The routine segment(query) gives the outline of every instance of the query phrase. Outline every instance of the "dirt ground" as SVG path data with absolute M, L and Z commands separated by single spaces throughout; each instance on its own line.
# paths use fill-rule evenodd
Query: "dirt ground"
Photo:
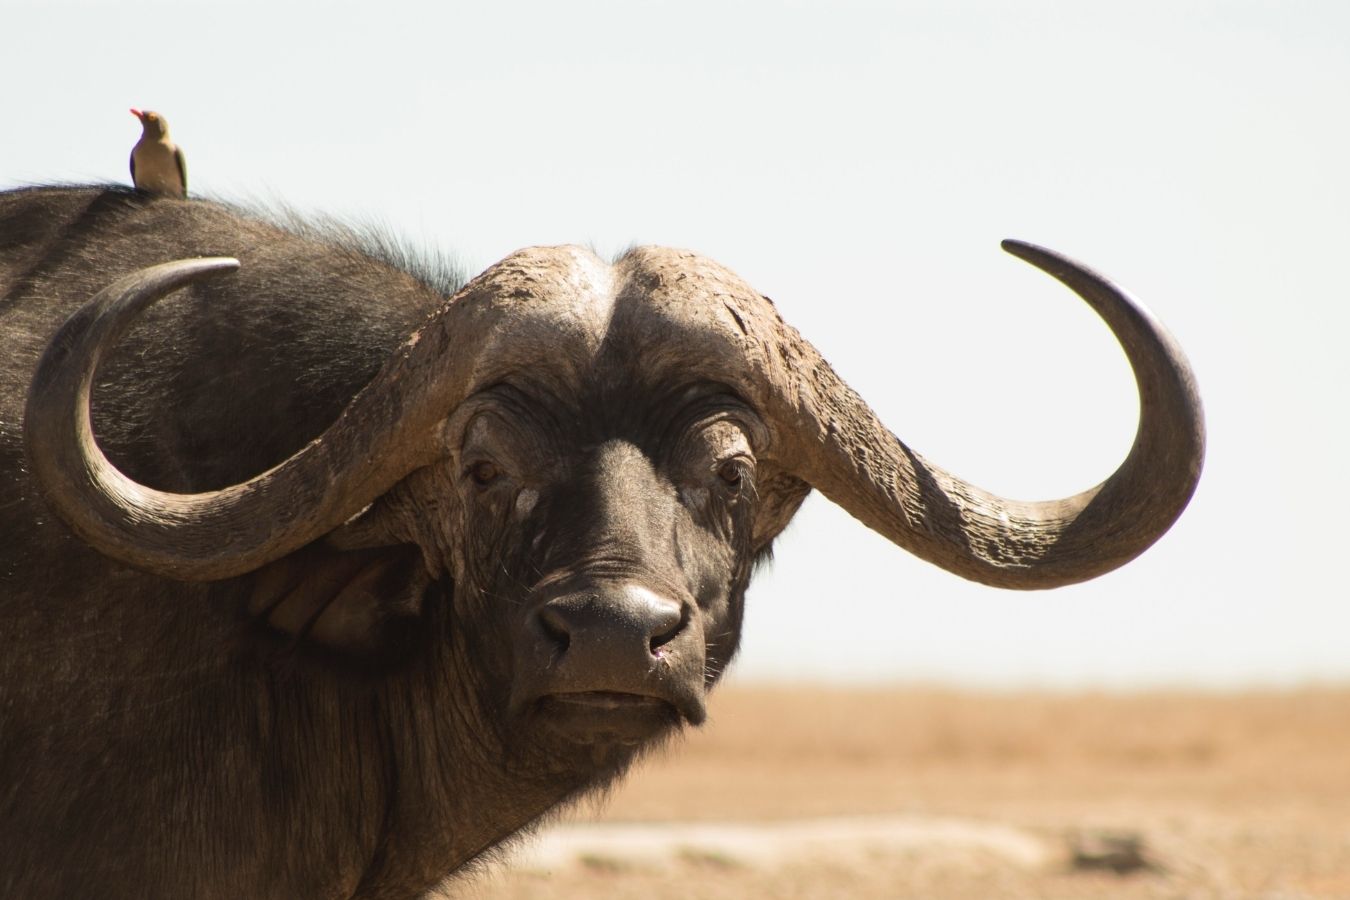
M 638 768 L 603 805 L 585 806 L 517 848 L 508 862 L 447 887 L 444 896 L 472 900 L 531 898 L 972 898 L 1350 898 L 1350 688 L 1237 694 L 1170 693 L 1079 695 L 971 693 L 917 689 L 729 688 L 715 695 L 709 725 Z

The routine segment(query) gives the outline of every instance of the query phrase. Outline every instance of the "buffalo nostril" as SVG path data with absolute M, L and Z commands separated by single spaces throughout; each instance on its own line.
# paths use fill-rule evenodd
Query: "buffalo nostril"
M 689 616 L 688 609 L 682 607 L 677 618 L 670 627 L 652 636 L 649 641 L 649 651 L 654 655 L 659 655 L 658 651 L 661 646 L 668 643 L 681 633 L 687 625 Z
M 547 605 L 540 609 L 537 616 L 540 627 L 544 634 L 556 644 L 560 652 L 565 652 L 569 647 L 571 640 L 571 631 L 564 611 Z
M 646 641 L 648 653 L 659 657 L 659 648 L 674 639 L 684 628 L 688 620 L 689 611 L 685 606 L 639 585 L 630 584 L 623 588 L 617 600 L 633 622 L 635 628 Z
M 626 584 L 605 587 L 595 592 L 577 592 L 554 598 L 541 605 L 535 614 L 537 632 L 555 653 L 580 654 L 588 659 L 592 654 L 616 659 L 635 652 L 647 656 L 662 657 L 661 647 L 671 642 L 687 627 L 690 613 L 685 605 L 639 585 Z

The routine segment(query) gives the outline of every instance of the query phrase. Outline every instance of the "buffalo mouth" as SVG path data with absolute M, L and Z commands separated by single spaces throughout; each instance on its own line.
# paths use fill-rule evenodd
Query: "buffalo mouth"
M 582 744 L 611 744 L 634 745 L 644 742 L 687 721 L 701 721 L 701 711 L 683 712 L 666 699 L 643 694 L 603 690 L 588 690 L 547 694 L 537 699 L 531 706 L 532 717 L 543 727 L 570 742 Z

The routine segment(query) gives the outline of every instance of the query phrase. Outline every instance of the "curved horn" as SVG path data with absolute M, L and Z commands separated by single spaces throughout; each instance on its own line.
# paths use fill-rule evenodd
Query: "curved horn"
M 94 374 L 104 354 L 124 333 L 139 313 L 169 292 L 201 278 L 238 268 L 234 259 L 214 258 L 172 262 L 137 271 L 104 289 L 63 325 L 46 349 L 29 390 L 24 427 L 29 458 L 52 506 L 74 531 L 100 551 L 143 570 L 183 580 L 216 580 L 247 572 L 306 545 L 349 519 L 412 470 L 439 458 L 438 425 L 464 395 L 478 355 L 464 348 L 480 348 L 510 310 L 509 293 L 492 289 L 491 284 L 527 267 L 500 264 L 476 279 L 396 351 L 378 375 L 353 400 L 328 430 L 281 464 L 241 484 L 199 494 L 172 494 L 139 484 L 118 471 L 97 446 L 90 420 L 90 393 Z M 453 332 L 458 353 L 448 352 Z
M 1140 419 L 1134 443 L 1124 463 L 1101 485 L 1064 500 L 1028 503 L 1004 499 L 957 478 L 919 456 L 888 431 L 860 397 L 843 383 L 813 347 L 789 330 L 777 358 L 796 359 L 795 374 L 780 371 L 777 382 L 794 388 L 774 395 L 772 416 L 783 425 L 797 474 L 872 529 L 924 559 L 971 580 L 1003 588 L 1043 589 L 1084 581 L 1118 567 L 1141 553 L 1168 529 L 1188 503 L 1199 477 L 1204 455 L 1204 418 L 1194 378 L 1181 349 L 1144 307 L 1100 275 L 1052 251 L 1017 241 L 1005 241 L 1002 248 L 1053 276 L 1079 294 L 1104 319 L 1122 345 L 1135 374 L 1140 396 Z

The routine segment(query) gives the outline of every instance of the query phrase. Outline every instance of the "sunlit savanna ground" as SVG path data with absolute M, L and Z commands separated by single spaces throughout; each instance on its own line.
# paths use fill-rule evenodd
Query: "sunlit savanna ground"
M 984 694 L 918 689 L 730 688 L 715 696 L 708 726 L 641 767 L 601 808 L 587 808 L 516 852 L 514 863 L 452 886 L 449 896 L 487 900 L 510 898 L 1004 898 L 1350 898 L 1350 689 L 1231 694 L 1161 693 L 1125 695 Z

